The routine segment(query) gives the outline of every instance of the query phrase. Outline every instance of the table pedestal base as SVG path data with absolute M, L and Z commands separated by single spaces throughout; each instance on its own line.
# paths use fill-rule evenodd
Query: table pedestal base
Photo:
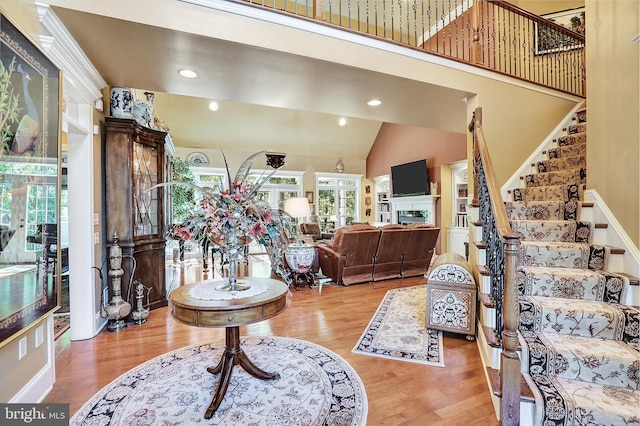
M 224 397 L 227 390 L 232 372 L 234 366 L 239 364 L 246 372 L 261 380 L 280 379 L 279 373 L 269 373 L 262 370 L 253 363 L 246 355 L 240 346 L 240 341 L 239 326 L 226 327 L 225 346 L 225 350 L 218 364 L 214 367 L 208 367 L 207 371 L 212 374 L 220 374 L 220 380 L 211 403 L 207 409 L 205 415 L 205 419 L 210 419 L 218 408 Z

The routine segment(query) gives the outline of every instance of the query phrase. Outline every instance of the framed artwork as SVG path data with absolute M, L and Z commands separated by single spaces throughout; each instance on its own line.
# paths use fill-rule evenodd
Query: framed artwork
M 310 205 L 313 204 L 314 204 L 314 192 L 312 191 L 307 191 L 306 190 L 305 195 L 308 200 Z
M 371 188 L 370 185 L 366 185 L 365 188 L 365 193 L 368 194 L 371 192 Z
M 537 23 L 535 25 L 535 51 L 536 55 L 541 55 L 580 48 L 583 48 L 583 43 L 578 43 L 574 38 L 560 32 L 556 28 Z M 585 7 L 570 9 L 543 15 L 540 16 L 549 20 L 567 29 L 584 36 L 585 34 Z
M 209 162 L 208 158 L 204 153 L 200 152 L 192 152 L 187 156 L 186 160 L 191 163 L 195 165 L 205 165 L 209 164 Z
M 21 331 L 58 309 L 60 302 L 60 272 L 65 266 L 65 244 L 58 244 L 60 207 L 60 161 L 58 151 L 60 135 L 60 100 L 61 88 L 60 71 L 24 33 L 0 13 L 0 115 L 0 134 L 2 142 L 0 153 L 0 172 L 3 177 L 0 187 L 0 194 L 6 202 L 0 216 L 0 290 L 4 296 L 0 300 L 0 346 L 6 344 Z

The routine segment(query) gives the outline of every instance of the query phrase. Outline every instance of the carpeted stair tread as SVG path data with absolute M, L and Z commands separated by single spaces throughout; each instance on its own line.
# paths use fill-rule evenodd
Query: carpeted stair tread
M 610 303 L 619 303 L 623 301 L 624 293 L 629 283 L 629 279 L 625 275 L 607 271 L 596 271 L 582 268 L 578 269 L 571 268 L 535 267 L 520 266 L 517 270 L 519 294 L 523 295 L 602 301 Z
M 579 217 L 581 205 L 578 201 L 532 201 L 528 202 L 522 201 L 509 201 L 504 203 L 509 220 L 524 220 L 528 219 L 535 220 L 575 220 Z
M 586 168 L 577 168 L 575 169 L 567 169 L 559 171 L 554 171 L 530 174 L 524 177 L 525 185 L 527 187 L 549 186 L 556 185 L 560 185 L 568 183 L 579 184 L 586 184 Z
M 556 185 L 536 187 L 517 188 L 512 191 L 512 201 L 522 201 L 526 202 L 537 201 L 578 201 L 583 199 L 584 185 L 572 184 L 565 184 L 561 185 Z
M 525 376 L 536 394 L 536 424 L 544 424 L 544 426 L 585 425 L 629 425 L 638 423 L 638 406 L 640 402 L 640 391 L 617 387 L 606 386 L 575 380 L 558 379 L 536 374 Z
M 557 146 L 565 146 L 577 144 L 581 144 L 586 143 L 587 137 L 587 132 L 581 133 L 569 134 L 561 136 L 556 140 Z
M 548 159 L 568 157 L 576 156 L 581 155 L 586 155 L 586 143 L 577 144 L 565 146 L 549 149 L 547 152 Z
M 526 332 L 521 335 L 525 342 L 522 359 L 525 364 L 523 369 L 531 374 L 543 374 L 549 377 L 571 380 L 579 380 L 600 385 L 614 386 L 636 390 L 640 390 L 640 380 L 637 376 L 637 372 L 640 368 L 640 353 L 636 345 L 629 344 L 624 342 L 604 339 L 595 339 L 579 336 L 570 336 L 553 333 L 536 333 Z
M 521 235 L 523 241 L 558 242 L 575 242 L 590 243 L 593 232 L 592 229 L 593 225 L 589 222 L 584 221 L 566 220 L 511 220 L 510 224 L 513 232 Z
M 519 252 L 519 262 L 520 266 L 543 266 L 561 268 L 572 268 L 598 270 L 607 270 L 607 264 L 610 251 L 609 247 L 593 244 L 562 242 L 553 242 L 521 241 Z
M 561 171 L 569 169 L 573 169 L 586 168 L 586 155 L 578 155 L 576 156 L 556 158 L 539 161 L 535 163 L 536 172 L 540 173 L 556 171 Z
M 580 336 L 590 338 L 607 339 L 628 342 L 638 342 L 637 334 L 640 324 L 640 311 L 627 305 L 597 301 L 581 300 L 573 300 L 567 304 L 567 299 L 561 298 L 538 296 L 520 296 L 520 328 L 521 333 L 530 332 L 544 332 Z
M 575 124 L 568 126 L 567 130 L 565 131 L 569 134 L 581 133 L 585 133 L 587 130 L 587 124 L 588 123 L 584 122 L 583 123 Z

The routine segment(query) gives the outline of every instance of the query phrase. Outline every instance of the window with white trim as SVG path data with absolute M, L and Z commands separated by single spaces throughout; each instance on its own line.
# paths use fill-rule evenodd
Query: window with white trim
M 318 199 L 317 201 L 319 222 L 321 226 L 322 232 L 332 232 L 341 227 L 350 225 L 353 222 L 359 221 L 359 199 L 361 175 L 350 174 L 316 173 L 316 183 Z
M 287 171 L 277 170 L 260 189 L 255 197 L 262 201 L 268 202 L 273 209 L 283 209 L 284 205 L 284 200 L 288 198 L 301 196 L 303 185 L 303 178 L 304 172 L 294 171 Z M 223 168 L 199 167 L 190 167 L 195 179 L 196 185 L 203 187 L 215 188 L 219 188 L 223 189 L 228 187 L 227 180 L 227 171 Z M 256 170 L 251 171 L 247 179 L 248 183 L 252 184 L 262 177 L 271 173 L 271 170 Z

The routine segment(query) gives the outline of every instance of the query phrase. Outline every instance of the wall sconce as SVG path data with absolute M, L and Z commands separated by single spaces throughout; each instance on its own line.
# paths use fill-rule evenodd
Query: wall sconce
M 339 173 L 343 173 L 344 171 L 344 167 L 345 167 L 341 159 L 340 158 L 336 164 L 335 163 L 334 169 Z
M 284 159 L 286 155 L 285 153 L 266 153 L 267 162 L 265 163 L 269 166 L 275 169 L 281 168 L 285 163 L 284 164 Z

